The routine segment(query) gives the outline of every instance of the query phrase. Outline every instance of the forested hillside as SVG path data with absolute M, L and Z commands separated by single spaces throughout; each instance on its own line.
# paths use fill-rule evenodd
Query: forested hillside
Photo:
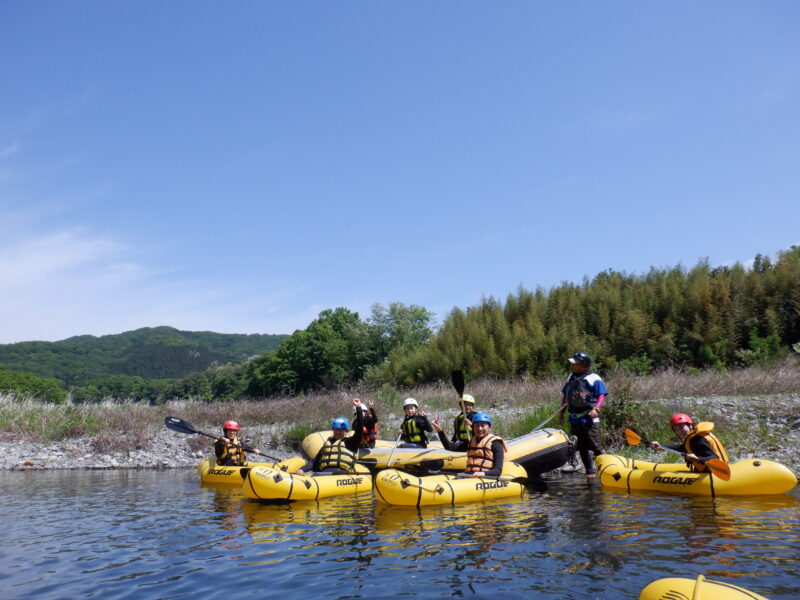
M 60 380 L 64 389 L 73 389 L 78 396 L 115 395 L 130 394 L 134 397 L 151 397 L 171 381 L 198 371 L 203 371 L 215 364 L 242 363 L 248 358 L 278 347 L 285 335 L 251 334 L 222 334 L 211 332 L 187 332 L 168 327 L 155 327 L 99 337 L 83 335 L 56 342 L 43 342 L 39 341 L 0 345 L 0 368 L 12 372 L 21 372 L 40 377 Z

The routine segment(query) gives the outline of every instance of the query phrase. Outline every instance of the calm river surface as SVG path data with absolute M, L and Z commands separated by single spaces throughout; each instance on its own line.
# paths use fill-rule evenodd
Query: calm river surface
M 759 592 L 772 600 L 800 598 L 800 494 L 754 498 L 697 499 L 612 492 L 587 486 L 580 475 L 566 475 L 550 481 L 549 492 L 510 502 L 409 510 L 377 504 L 370 495 L 282 506 L 261 505 L 245 499 L 238 490 L 202 488 L 195 470 L 163 471 L 49 471 L 0 473 L 3 502 L 0 533 L 0 597 L 5 598 L 268 598 L 437 598 L 441 597 L 583 599 L 636 599 L 646 583 L 665 576 L 692 577 L 702 574 Z

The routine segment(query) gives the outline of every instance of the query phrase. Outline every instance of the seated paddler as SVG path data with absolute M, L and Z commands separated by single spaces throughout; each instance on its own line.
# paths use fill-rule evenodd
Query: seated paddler
M 453 451 L 467 451 L 467 467 L 465 472 L 475 477 L 490 476 L 498 476 L 502 474 L 505 453 L 508 449 L 503 439 L 491 433 L 492 419 L 487 413 L 479 412 L 472 417 L 472 438 L 467 441 L 461 440 L 454 442 L 448 439 L 442 429 L 438 415 L 433 420 L 432 425 L 445 449 Z
M 333 419 L 331 424 L 332 434 L 325 442 L 315 457 L 295 472 L 297 474 L 304 474 L 310 472 L 324 472 L 345 473 L 354 472 L 358 450 L 361 444 L 363 434 L 364 408 L 359 398 L 354 398 L 353 402 L 356 412 L 356 418 L 352 435 L 347 435 L 350 428 L 349 420 L 341 416 Z
M 233 420 L 227 420 L 223 426 L 223 435 L 215 440 L 214 445 L 216 460 L 216 464 L 222 466 L 241 466 L 245 464 L 246 460 L 244 447 L 238 436 L 240 428 L 237 422 Z M 248 451 L 258 454 L 261 453 L 256 449 L 252 449 L 248 447 Z
M 724 447 L 718 438 L 711 433 L 711 424 L 705 429 L 701 423 L 699 429 L 694 423 L 690 415 L 679 413 L 672 416 L 670 420 L 671 429 L 681 441 L 675 444 L 664 444 L 664 447 L 685 453 L 686 463 L 693 471 L 704 472 L 708 470 L 703 463 L 710 459 L 718 459 L 727 463 L 729 459 Z M 650 441 L 651 447 L 656 448 L 660 445 L 658 441 Z

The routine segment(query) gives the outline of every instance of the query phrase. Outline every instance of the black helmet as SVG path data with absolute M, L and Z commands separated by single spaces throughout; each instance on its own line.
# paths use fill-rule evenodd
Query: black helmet
M 567 360 L 572 364 L 582 364 L 588 367 L 591 365 L 592 359 L 587 353 L 583 352 L 576 352 L 572 357 Z

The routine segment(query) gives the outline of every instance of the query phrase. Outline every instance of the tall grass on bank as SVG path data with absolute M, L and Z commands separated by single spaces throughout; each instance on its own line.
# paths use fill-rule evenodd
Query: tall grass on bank
M 218 433 L 223 422 L 230 419 L 238 420 L 246 432 L 248 426 L 293 423 L 294 438 L 306 431 L 327 429 L 333 416 L 352 417 L 352 397 L 375 401 L 384 437 L 398 425 L 404 397 L 415 397 L 426 414 L 441 414 L 444 423 L 458 412 L 458 396 L 449 381 L 423 385 L 410 389 L 383 388 L 372 390 L 358 388 L 344 391 L 310 393 L 299 396 L 215 403 L 186 400 L 171 401 L 159 406 L 133 402 L 104 402 L 84 405 L 50 404 L 0 394 L 0 435 L 6 438 L 51 441 L 84 436 L 121 436 L 162 428 L 164 416 L 177 416 L 212 434 Z M 800 391 L 800 364 L 796 361 L 787 361 L 771 369 L 754 368 L 726 371 L 708 371 L 692 374 L 677 370 L 661 371 L 651 375 L 636 375 L 621 370 L 604 377 L 611 394 L 603 414 L 606 444 L 623 445 L 622 432 L 626 426 L 642 431 L 653 438 L 657 435 L 666 440 L 671 435 L 666 424 L 672 411 L 686 412 L 703 419 L 712 419 L 729 431 L 753 426 L 742 424 L 723 408 L 704 407 L 706 398 L 728 396 L 758 396 Z M 497 422 L 496 431 L 508 437 L 520 435 L 541 422 L 558 407 L 565 377 L 503 380 L 484 379 L 468 382 L 465 391 L 476 397 L 476 409 L 490 412 L 501 407 L 518 409 L 508 414 L 521 415 L 506 422 Z M 774 417 L 768 403 L 756 417 L 762 425 Z M 272 445 L 282 444 L 284 440 L 273 440 Z M 554 418 L 547 426 L 558 426 Z

